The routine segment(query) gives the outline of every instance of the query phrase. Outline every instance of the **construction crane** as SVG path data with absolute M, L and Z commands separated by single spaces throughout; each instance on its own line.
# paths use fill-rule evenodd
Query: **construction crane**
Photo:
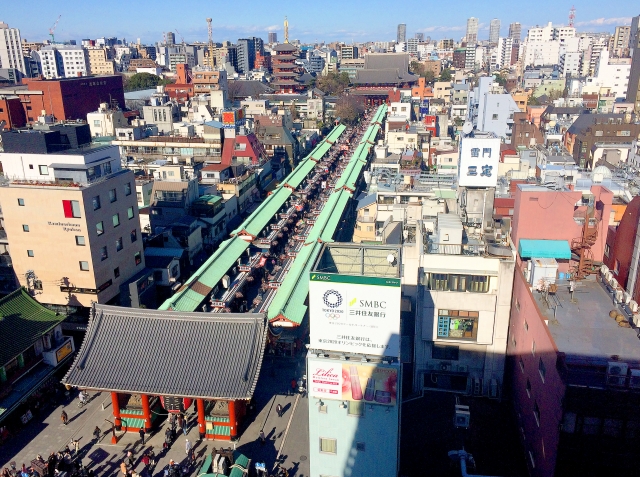
M 54 33 L 61 18 L 61 15 L 59 15 L 53 26 L 49 29 L 49 34 L 51 37 L 51 43 L 54 44 L 55 42 L 55 40 Z
M 214 53 L 214 48 L 212 36 L 212 18 L 206 18 L 208 29 L 208 65 L 213 72 L 215 64 Z
M 179 32 L 176 28 L 175 30 L 175 33 L 181 38 L 181 42 L 183 46 L 184 49 L 185 43 L 184 37 L 179 33 Z

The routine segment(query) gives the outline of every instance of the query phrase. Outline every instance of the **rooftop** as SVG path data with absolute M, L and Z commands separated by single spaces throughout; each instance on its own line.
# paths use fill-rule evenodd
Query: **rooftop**
M 605 365 L 612 360 L 612 356 L 618 356 L 622 362 L 640 362 L 640 343 L 636 329 L 619 327 L 616 321 L 609 316 L 609 312 L 616 308 L 613 304 L 611 296 L 595 279 L 579 281 L 576 286 L 574 303 L 570 300 L 568 284 L 560 285 L 550 308 L 545 301 L 542 293 L 534 292 L 534 298 L 543 317 L 548 320 L 548 328 L 560 353 L 564 353 L 567 364 L 578 364 Z

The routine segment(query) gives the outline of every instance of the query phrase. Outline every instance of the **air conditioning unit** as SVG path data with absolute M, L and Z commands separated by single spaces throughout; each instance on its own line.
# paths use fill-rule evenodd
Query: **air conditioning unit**
M 630 300 L 629 305 L 629 307 L 632 313 L 637 313 L 638 309 L 638 304 L 636 301 L 632 300 Z
M 451 363 L 445 362 L 441 362 L 439 368 L 440 371 L 451 371 Z
M 609 268 L 605 265 L 603 263 L 600 270 L 602 275 L 606 275 L 609 271 Z
M 640 327 L 640 313 L 634 313 L 632 319 L 633 324 L 637 327 Z
M 604 277 L 607 283 L 609 283 L 613 277 L 613 275 L 611 271 L 607 271 L 604 275 Z
M 454 427 L 467 429 L 470 425 L 470 414 L 469 407 L 464 405 L 455 405 L 454 423 Z
M 631 375 L 629 383 L 629 387 L 632 388 L 636 389 L 640 389 L 640 369 L 631 369 L 630 371 Z
M 610 282 L 609 280 L 609 284 L 613 289 L 617 289 L 618 287 L 618 282 L 615 278 L 611 278 Z
M 607 384 L 613 386 L 624 386 L 625 384 L 628 368 L 628 364 L 620 362 L 609 362 L 607 372 Z
M 481 378 L 473 378 L 472 383 L 472 394 L 475 396 L 480 396 L 482 395 L 483 387 L 483 383 Z
M 468 366 L 466 365 L 457 365 L 456 370 L 461 373 L 467 373 L 468 371 Z
M 615 301 L 619 303 L 623 301 L 623 298 L 624 294 L 623 290 L 617 289 L 615 292 Z
M 490 384 L 489 393 L 489 397 L 493 399 L 498 399 L 499 397 L 499 385 L 497 379 L 491 379 Z
M 631 300 L 631 295 L 629 293 L 625 292 L 623 294 L 623 301 L 625 304 L 629 304 Z

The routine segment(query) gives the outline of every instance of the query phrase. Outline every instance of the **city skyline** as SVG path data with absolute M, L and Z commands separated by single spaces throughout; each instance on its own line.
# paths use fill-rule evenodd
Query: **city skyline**
M 398 23 L 407 23 L 407 37 L 413 37 L 417 33 L 423 33 L 433 39 L 450 38 L 458 40 L 465 35 L 467 17 L 479 17 L 479 40 L 488 40 L 490 19 L 496 18 L 501 21 L 500 36 L 506 37 L 509 23 L 518 22 L 522 24 L 523 39 L 528 28 L 552 22 L 559 25 L 568 23 L 570 4 L 558 6 L 555 2 L 545 0 L 533 6 L 522 5 L 517 9 L 507 10 L 507 2 L 501 1 L 482 6 L 463 0 L 455 11 L 434 9 L 422 18 L 409 16 L 402 8 L 392 14 L 377 15 L 369 3 L 366 9 L 359 3 L 344 4 L 329 0 L 324 9 L 309 15 L 298 13 L 299 8 L 289 0 L 282 3 L 280 9 L 265 12 L 258 8 L 259 3 L 250 0 L 240 16 L 235 6 L 223 4 L 214 8 L 202 1 L 194 1 L 191 13 L 167 20 L 166 11 L 173 7 L 167 2 L 159 1 L 153 11 L 145 11 L 143 16 L 126 15 L 122 10 L 114 10 L 103 4 L 87 4 L 72 0 L 63 4 L 35 1 L 39 14 L 35 17 L 17 4 L 9 4 L 3 8 L 1 21 L 21 30 L 21 36 L 29 41 L 43 41 L 49 38 L 48 32 L 58 16 L 62 15 L 56 31 L 58 41 L 79 40 L 84 38 L 113 37 L 150 44 L 161 41 L 163 32 L 180 31 L 176 41 L 181 41 L 181 36 L 188 42 L 207 41 L 206 15 L 213 17 L 213 35 L 215 41 L 231 41 L 248 36 L 267 37 L 269 31 L 278 32 L 282 38 L 284 16 L 288 15 L 290 26 L 290 38 L 308 42 L 340 42 L 393 41 L 396 37 Z M 578 6 L 576 13 L 576 27 L 579 31 L 600 32 L 613 32 L 616 26 L 630 24 L 631 17 L 638 14 L 629 3 L 613 0 L 607 11 L 612 14 L 605 17 L 595 2 Z M 407 12 L 420 5 L 417 1 L 411 0 L 407 5 Z M 336 8 L 340 9 L 341 15 L 335 15 Z

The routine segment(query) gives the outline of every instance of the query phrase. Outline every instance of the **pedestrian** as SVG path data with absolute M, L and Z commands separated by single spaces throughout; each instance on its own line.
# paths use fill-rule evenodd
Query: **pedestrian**
M 74 456 L 78 457 L 77 456 L 79 451 L 79 440 L 77 439 L 72 439 L 71 442 L 72 446 L 73 444 L 74 452 Z
M 165 442 L 164 442 L 163 446 L 166 450 L 168 448 L 172 441 L 172 430 L 169 428 L 167 428 L 165 432 Z
M 156 465 L 155 454 L 152 447 L 147 452 L 148 457 L 149 457 L 151 467 Z
M 192 443 L 188 440 L 190 439 L 186 439 L 185 444 L 185 448 L 187 456 L 189 456 L 190 452 L 192 448 Z
M 181 426 L 183 433 L 185 436 L 187 435 L 189 430 L 189 426 L 188 417 L 184 417 L 182 420 L 182 424 Z
M 93 435 L 96 441 L 99 441 L 100 439 L 101 433 L 102 435 L 101 430 L 99 427 L 100 426 L 96 426 L 93 432 Z
M 61 419 L 62 423 L 66 426 L 68 422 L 68 416 L 65 410 L 63 408 L 61 415 Z
M 139 429 L 139 433 L 141 440 L 141 445 L 144 445 L 145 443 L 145 431 L 144 427 L 142 427 Z
M 291 383 L 291 393 L 294 394 L 295 394 L 295 392 L 297 384 L 297 380 L 294 378 L 292 378 Z
M 182 414 L 179 414 L 177 418 L 177 423 L 178 427 L 182 429 L 183 428 L 185 419 L 184 418 Z
M 128 471 L 126 461 L 122 461 L 121 465 L 120 463 L 120 467 L 122 474 L 126 477 L 128 473 Z
M 144 465 L 144 470 L 147 471 L 150 465 L 150 459 L 148 455 L 148 454 L 145 453 L 141 459 Z
M 261 430 L 259 434 L 259 438 L 262 446 L 263 445 L 264 445 L 266 440 L 265 435 L 263 430 Z
M 569 284 L 570 296 L 570 301 L 573 302 L 574 300 L 575 282 L 576 281 L 570 280 Z
M 283 412 L 283 408 L 281 404 L 279 403 L 276 408 L 276 411 L 278 415 L 278 417 L 282 417 Z
M 131 467 L 133 470 L 134 466 L 134 458 L 133 454 L 131 450 L 130 449 L 127 453 L 127 460 L 130 468 Z

